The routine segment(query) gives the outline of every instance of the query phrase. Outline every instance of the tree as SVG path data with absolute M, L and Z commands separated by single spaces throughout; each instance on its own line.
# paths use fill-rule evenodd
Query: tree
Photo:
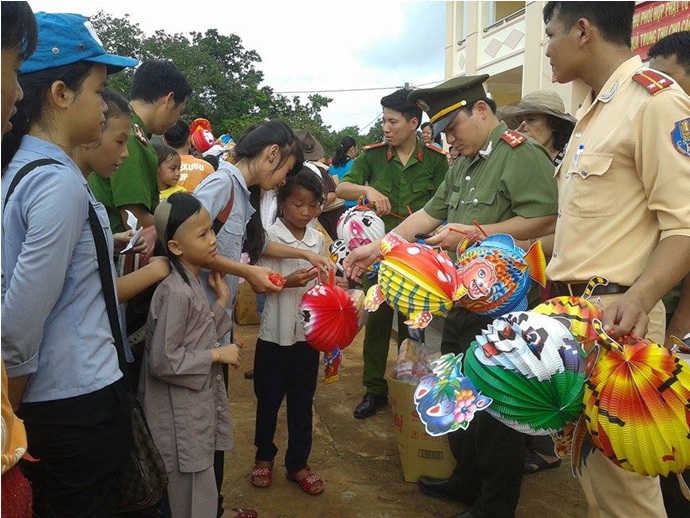
M 383 132 L 383 119 L 379 118 L 369 130 L 369 131 L 363 138 L 364 144 L 371 144 L 383 141 L 384 137 Z
M 329 105 L 332 99 L 318 94 L 310 95 L 306 103 L 298 96 L 290 98 L 275 93 L 271 86 L 260 86 L 265 76 L 256 66 L 262 59 L 256 51 L 244 49 L 240 38 L 233 34 L 228 36 L 220 34 L 217 29 L 208 29 L 203 33 L 169 34 L 160 29 L 147 38 L 137 23 L 133 23 L 128 15 L 118 19 L 102 11 L 90 19 L 108 52 L 135 57 L 141 61 L 149 59 L 165 59 L 173 61 L 189 81 L 193 93 L 187 100 L 184 119 L 190 121 L 198 117 L 208 118 L 215 134 L 228 133 L 238 138 L 247 126 L 275 118 L 282 119 L 294 128 L 307 129 L 325 145 L 334 140 L 329 127 L 325 125 L 321 116 L 321 110 Z M 110 77 L 110 87 L 128 97 L 134 72 L 127 70 Z

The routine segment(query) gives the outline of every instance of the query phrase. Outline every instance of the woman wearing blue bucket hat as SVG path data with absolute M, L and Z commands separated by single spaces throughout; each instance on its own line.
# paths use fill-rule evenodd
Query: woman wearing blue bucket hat
M 89 21 L 81 15 L 37 13 L 38 47 L 20 68 L 19 83 L 25 93 L 2 144 L 3 179 L 2 184 L 2 354 L 10 380 L 9 394 L 26 426 L 30 455 L 39 461 L 23 465 L 34 491 L 34 511 L 37 516 L 104 517 L 115 516 L 124 466 L 131 442 L 131 402 L 126 396 L 115 345 L 116 338 L 107 311 L 97 252 L 108 247 L 103 279 L 114 283 L 112 239 L 106 212 L 89 191 L 86 180 L 72 158 L 75 147 L 99 140 L 106 107 L 101 96 L 109 74 L 137 64 L 135 59 L 107 54 Z

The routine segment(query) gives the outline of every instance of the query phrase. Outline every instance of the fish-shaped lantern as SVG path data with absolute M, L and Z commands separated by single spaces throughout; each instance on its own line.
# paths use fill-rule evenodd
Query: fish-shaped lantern
M 536 241 L 527 252 L 516 245 L 513 238 L 506 234 L 494 234 L 468 248 L 469 239 L 463 240 L 458 248 L 458 255 L 456 263 L 462 293 L 459 301 L 460 305 L 475 313 L 495 317 L 513 311 L 525 311 L 528 305 L 527 295 L 533 279 L 543 287 L 546 283 L 545 270 L 546 264 L 540 240 Z
M 366 309 L 374 312 L 384 300 L 393 308 L 408 316 L 406 324 L 412 328 L 423 328 L 427 326 L 434 315 L 445 315 L 453 306 L 459 295 L 457 273 L 449 256 L 440 250 L 418 243 L 411 243 L 390 232 L 383 239 L 380 248 L 383 258 L 379 264 L 378 283 L 369 289 L 365 302 Z

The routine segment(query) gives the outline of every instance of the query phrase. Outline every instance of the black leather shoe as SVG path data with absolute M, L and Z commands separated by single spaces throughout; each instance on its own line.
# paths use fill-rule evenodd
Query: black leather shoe
M 423 476 L 418 479 L 417 484 L 423 493 L 430 496 L 460 502 L 462 501 L 459 495 L 459 488 L 457 483 L 451 478 L 442 479 Z
M 375 415 L 379 409 L 383 408 L 387 405 L 388 401 L 387 397 L 366 393 L 362 400 L 355 409 L 353 414 L 355 418 L 362 419 Z

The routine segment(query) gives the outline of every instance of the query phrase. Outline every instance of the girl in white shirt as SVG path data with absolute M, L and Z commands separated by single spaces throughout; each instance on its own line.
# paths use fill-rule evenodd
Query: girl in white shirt
M 285 456 L 286 477 L 299 484 L 304 491 L 313 495 L 323 491 L 323 483 L 318 475 L 312 474 L 307 463 L 312 443 L 312 405 L 317 382 L 319 363 L 319 352 L 307 344 L 302 323 L 299 316 L 299 307 L 303 295 L 311 286 L 317 275 L 309 262 L 301 259 L 278 259 L 262 258 L 260 262 L 283 275 L 286 282 L 284 290 L 268 295 L 265 305 L 255 353 L 254 370 L 254 388 L 257 399 L 255 442 L 257 449 L 251 481 L 254 486 L 265 488 L 271 486 L 273 461 L 278 449 L 274 443 L 278 412 L 284 398 L 287 398 L 288 446 Z M 267 240 L 320 254 L 324 253 L 324 238 L 320 232 L 308 226 L 310 222 L 319 212 L 324 199 L 323 185 L 310 169 L 304 167 L 296 175 L 288 177 L 286 183 L 277 191 L 278 219 L 267 231 Z

